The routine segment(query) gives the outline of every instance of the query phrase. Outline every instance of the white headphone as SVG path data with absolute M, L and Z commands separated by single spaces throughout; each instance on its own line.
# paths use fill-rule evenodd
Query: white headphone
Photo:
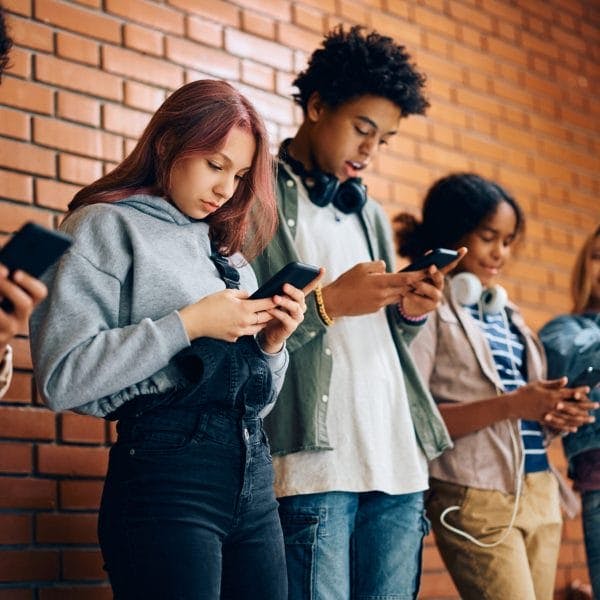
M 508 296 L 506 291 L 501 285 L 495 285 L 489 288 L 484 288 L 478 277 L 472 273 L 466 272 L 462 272 L 452 277 L 450 284 L 454 298 L 463 306 L 477 304 L 481 312 L 487 314 L 496 314 L 502 311 L 506 305 L 508 300 Z

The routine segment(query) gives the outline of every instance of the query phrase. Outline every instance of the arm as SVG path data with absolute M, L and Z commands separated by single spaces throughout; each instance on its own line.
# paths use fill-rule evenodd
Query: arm
M 10 346 L 5 346 L 2 357 L 0 360 L 0 398 L 3 397 L 9 388 L 12 376 L 12 350 Z

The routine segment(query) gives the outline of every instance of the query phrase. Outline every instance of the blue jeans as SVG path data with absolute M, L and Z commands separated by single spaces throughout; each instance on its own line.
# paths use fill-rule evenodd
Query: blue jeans
M 280 498 L 280 516 L 284 535 L 288 577 L 289 600 L 385 600 L 415 599 L 419 588 L 423 537 L 428 533 L 429 524 L 424 514 L 423 492 L 401 495 L 390 495 L 379 492 L 354 493 L 344 492 L 329 492 Z
M 585 540 L 588 568 L 595 598 L 600 599 L 600 490 L 596 491 L 587 491 L 583 493 L 582 498 L 583 510 L 582 514 Z

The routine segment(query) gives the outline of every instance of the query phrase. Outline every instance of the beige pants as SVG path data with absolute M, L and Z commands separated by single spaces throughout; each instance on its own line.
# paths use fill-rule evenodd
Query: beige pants
M 450 505 L 459 505 L 461 509 L 448 514 L 445 520 L 450 524 L 469 533 L 481 542 L 493 543 L 506 532 L 513 510 L 515 497 L 498 491 L 469 488 L 432 479 L 427 505 L 427 513 L 432 522 L 437 544 L 445 564 L 463 600 L 552 600 L 562 527 L 557 480 L 549 471 L 526 475 L 514 526 L 503 542 L 492 548 L 482 548 L 444 527 L 440 521 L 441 512 Z

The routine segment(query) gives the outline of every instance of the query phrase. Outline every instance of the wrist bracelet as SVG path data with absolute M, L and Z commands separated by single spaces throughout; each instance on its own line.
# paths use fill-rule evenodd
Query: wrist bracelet
M 334 319 L 329 316 L 326 311 L 322 294 L 322 290 L 321 286 L 317 286 L 314 291 L 317 307 L 318 312 L 321 319 L 326 326 L 330 326 L 334 323 Z
M 409 323 L 413 324 L 417 324 L 425 321 L 427 317 L 427 313 L 419 316 L 411 316 L 405 313 L 402 306 L 402 302 L 398 302 L 397 307 L 398 311 L 402 318 Z

